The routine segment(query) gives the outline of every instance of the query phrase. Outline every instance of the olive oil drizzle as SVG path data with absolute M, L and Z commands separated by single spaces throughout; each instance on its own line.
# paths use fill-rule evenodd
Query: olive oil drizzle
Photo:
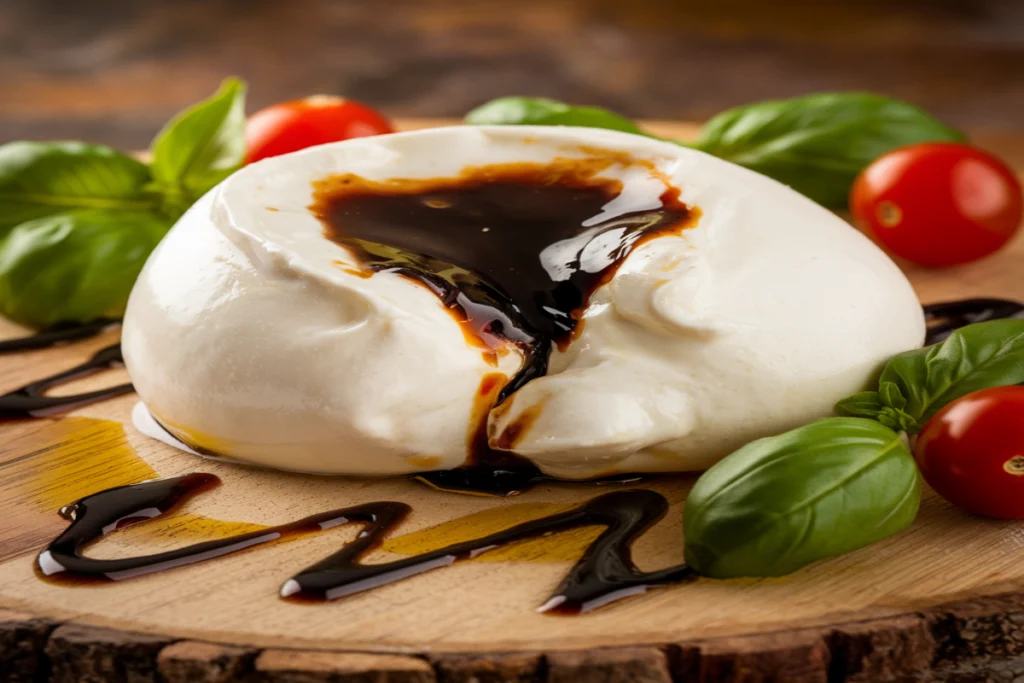
M 37 571 L 46 579 L 63 583 L 118 581 L 201 562 L 299 534 L 313 533 L 350 523 L 364 524 L 362 532 L 338 551 L 284 582 L 279 595 L 291 601 L 322 602 L 352 595 L 474 557 L 507 544 L 586 526 L 604 526 L 604 532 L 593 542 L 539 610 L 566 614 L 586 612 L 623 597 L 644 592 L 649 588 L 696 580 L 697 574 L 685 564 L 649 572 L 640 571 L 631 560 L 631 543 L 661 519 L 669 508 L 666 499 L 654 491 L 638 489 L 618 491 L 598 496 L 572 509 L 516 525 L 508 529 L 418 555 L 385 563 L 363 564 L 359 561 L 407 516 L 412 508 L 400 502 L 373 502 L 321 513 L 287 524 L 145 556 L 114 559 L 94 559 L 83 556 L 83 549 L 98 538 L 127 526 L 163 516 L 194 495 L 219 485 L 219 479 L 212 474 L 196 473 L 109 489 L 86 497 L 60 511 L 72 523 L 37 557 Z

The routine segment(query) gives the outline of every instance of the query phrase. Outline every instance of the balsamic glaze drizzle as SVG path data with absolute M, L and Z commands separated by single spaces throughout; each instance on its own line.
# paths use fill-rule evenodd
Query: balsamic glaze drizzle
M 1015 301 L 993 298 L 975 298 L 924 305 L 924 309 L 927 325 L 926 346 L 943 340 L 957 329 L 972 324 L 991 320 L 1013 318 L 1019 319 L 1024 318 L 1024 304 Z
M 411 478 L 440 491 L 488 495 L 503 497 L 517 495 L 545 482 L 562 482 L 566 481 L 545 474 L 528 460 L 521 458 L 517 458 L 513 461 L 497 464 L 488 460 L 458 468 L 426 472 L 410 475 Z M 586 481 L 585 483 L 594 485 L 613 484 L 632 484 L 646 479 L 653 475 L 621 474 Z
M 642 572 L 631 562 L 631 543 L 664 516 L 669 505 L 662 495 L 648 490 L 618 491 L 601 495 L 571 510 L 523 523 L 487 536 L 396 561 L 377 564 L 360 564 L 360 560 L 409 514 L 409 506 L 396 502 L 376 502 L 325 512 L 284 525 L 151 555 L 118 559 L 93 559 L 82 556 L 83 548 L 100 537 L 127 526 L 164 515 L 195 494 L 220 484 L 219 478 L 211 474 L 197 473 L 114 488 L 88 496 L 60 511 L 72 524 L 37 557 L 37 570 L 48 579 L 62 582 L 117 581 L 204 561 L 298 534 L 316 532 L 349 523 L 365 524 L 363 531 L 336 553 L 307 568 L 283 584 L 280 597 L 297 601 L 326 601 L 361 592 L 469 558 L 510 543 L 586 526 L 605 526 L 605 531 L 595 540 L 539 610 L 547 612 L 572 613 L 586 612 L 623 597 L 644 592 L 647 588 L 696 580 L 697 574 L 685 564 L 651 572 Z
M 512 344 L 523 353 L 524 363 L 499 392 L 498 404 L 534 378 L 545 375 L 553 345 L 564 346 L 573 338 L 592 293 L 610 278 L 630 253 L 646 241 L 665 234 L 677 234 L 696 223 L 701 212 L 679 200 L 680 190 L 666 185 L 651 197 L 624 191 L 622 180 L 595 175 L 610 163 L 628 163 L 619 156 L 587 160 L 559 159 L 548 164 L 510 163 L 467 168 L 458 177 L 374 182 L 352 175 L 333 176 L 315 184 L 313 211 L 322 221 L 325 236 L 348 249 L 368 273 L 389 272 L 411 279 L 432 291 L 488 356 Z M 628 166 L 642 163 L 629 158 Z
M 482 494 L 503 497 L 516 495 L 552 478 L 544 474 L 527 460 L 501 465 L 485 460 L 465 466 L 447 470 L 438 470 L 411 475 L 411 478 L 439 491 Z
M 42 331 L 30 336 L 0 341 L 0 354 L 47 348 L 53 346 L 80 340 L 94 336 L 119 323 L 119 321 L 106 319 L 78 325 L 59 325 Z
M 123 363 L 120 343 L 99 350 L 88 361 L 69 369 L 31 383 L 0 396 L 0 419 L 7 419 L 44 416 L 56 412 L 67 411 L 82 405 L 107 399 L 133 391 L 133 385 L 128 383 L 84 393 L 65 396 L 47 396 L 46 392 L 53 387 Z

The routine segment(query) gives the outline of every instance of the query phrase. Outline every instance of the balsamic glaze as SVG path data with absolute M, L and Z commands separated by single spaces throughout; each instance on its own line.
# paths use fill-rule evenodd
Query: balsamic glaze
M 467 465 L 455 470 L 425 473 L 416 477 L 437 489 L 507 495 L 524 490 L 545 477 L 531 463 L 507 452 L 490 449 L 485 426 L 489 411 L 531 380 L 545 374 L 553 345 L 566 346 L 582 327 L 581 317 L 592 293 L 609 279 L 635 247 L 657 236 L 680 232 L 699 219 L 699 211 L 681 203 L 679 189 L 669 186 L 650 163 L 608 152 L 585 159 L 557 159 L 549 163 L 512 163 L 467 168 L 457 177 L 376 182 L 354 175 L 333 176 L 315 184 L 313 211 L 322 221 L 326 237 L 347 248 L 365 269 L 356 274 L 369 277 L 378 272 L 394 273 L 417 282 L 435 294 L 461 325 L 467 340 L 493 364 L 513 345 L 524 356 L 520 369 L 495 392 L 481 391 L 488 403 L 473 415 L 476 422 L 467 441 Z M 641 166 L 664 183 L 657 190 L 625 188 L 621 180 L 598 175 L 611 166 Z
M 532 488 L 537 484 L 554 479 L 544 474 L 528 460 L 512 456 L 502 463 L 490 457 L 478 458 L 467 466 L 444 470 L 431 471 L 410 475 L 412 479 L 419 481 L 437 490 L 458 493 L 468 493 L 490 495 L 502 497 L 516 495 Z
M 496 401 L 500 403 L 532 379 L 545 374 L 552 344 L 567 344 L 581 323 L 580 316 L 594 290 L 609 279 L 634 247 L 654 237 L 691 227 L 700 213 L 680 201 L 678 189 L 665 185 L 659 195 L 635 197 L 636 192 L 623 192 L 623 181 L 596 175 L 611 165 L 650 165 L 622 155 L 587 159 L 557 159 L 548 164 L 516 163 L 467 168 L 459 177 L 375 182 L 354 175 L 334 176 L 316 184 L 312 209 L 325 225 L 325 236 L 347 248 L 369 272 L 393 272 L 418 282 L 435 293 L 461 324 L 469 339 L 492 357 L 512 344 L 524 355 L 524 365 L 502 389 Z
M 623 597 L 644 592 L 651 587 L 678 583 L 696 578 L 696 572 L 684 564 L 652 572 L 641 572 L 632 562 L 630 548 L 633 541 L 664 516 L 669 505 L 661 494 L 647 490 L 628 490 L 604 494 L 568 511 L 533 520 L 493 534 L 393 562 L 365 565 L 357 562 L 364 549 L 356 543 L 350 544 L 331 556 L 304 570 L 283 585 L 281 595 L 287 598 L 319 601 L 336 599 L 473 557 L 492 549 L 514 542 L 586 526 L 606 526 L 605 530 L 586 550 L 581 558 L 538 611 L 572 614 L 586 612 Z
M 283 538 L 327 529 L 350 522 L 374 522 L 378 513 L 390 520 L 389 527 L 402 519 L 409 510 L 405 504 L 385 502 L 353 507 L 310 516 L 288 524 L 192 545 L 176 550 L 132 558 L 101 560 L 86 558 L 80 553 L 86 545 L 107 534 L 122 528 L 167 514 L 198 493 L 212 489 L 222 482 L 213 474 L 193 473 L 186 475 L 113 488 L 91 495 L 61 509 L 60 515 L 72 523 L 38 556 L 37 567 L 43 575 L 54 580 L 75 582 L 118 581 L 211 559 Z
M 943 340 L 955 330 L 968 325 L 989 320 L 1012 318 L 1024 319 L 1024 304 L 1009 300 L 993 298 L 975 298 L 930 304 L 923 306 L 927 323 L 926 346 Z
M 210 474 L 197 473 L 114 488 L 88 496 L 60 511 L 72 523 L 37 557 L 37 569 L 46 579 L 63 582 L 117 581 L 204 561 L 298 534 L 321 531 L 352 522 L 366 525 L 362 532 L 338 552 L 305 569 L 282 585 L 281 597 L 302 602 L 332 600 L 381 586 L 465 559 L 514 542 L 586 526 L 606 526 L 539 611 L 567 613 L 585 612 L 622 597 L 644 592 L 647 588 L 694 580 L 697 574 L 685 564 L 651 572 L 642 572 L 631 562 L 631 543 L 663 517 L 669 507 L 665 498 L 656 492 L 644 490 L 619 491 L 599 496 L 573 509 L 531 521 L 476 539 L 392 562 L 364 565 L 358 561 L 378 544 L 411 510 L 406 504 L 395 502 L 369 503 L 318 514 L 288 524 L 146 556 L 116 559 L 93 559 L 82 556 L 84 546 L 115 530 L 166 514 L 194 495 L 220 484 L 218 477 Z
M 46 391 L 53 387 L 70 381 L 123 363 L 120 344 L 115 344 L 98 351 L 86 362 L 67 370 L 28 384 L 20 388 L 0 396 L 0 419 L 6 419 L 44 416 L 51 413 L 67 411 L 85 404 L 107 399 L 133 391 L 133 386 L 129 383 L 85 393 L 65 396 L 47 396 Z
M 503 497 L 516 495 L 528 490 L 541 483 L 548 482 L 565 482 L 542 472 L 528 460 L 514 456 L 503 463 L 489 460 L 465 467 L 427 472 L 410 475 L 412 479 L 420 481 L 437 490 L 458 493 L 482 494 Z M 588 480 L 584 483 L 597 485 L 610 484 L 626 484 L 635 483 L 646 479 L 651 475 L 623 474 Z
M 4 340 L 0 341 L 0 354 L 40 349 L 92 337 L 114 325 L 119 324 L 118 320 L 100 320 L 89 323 L 70 325 L 58 325 L 26 337 Z

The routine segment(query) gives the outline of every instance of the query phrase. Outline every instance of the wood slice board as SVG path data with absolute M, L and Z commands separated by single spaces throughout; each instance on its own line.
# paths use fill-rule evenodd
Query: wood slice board
M 69 681 L 86 675 L 74 667 L 113 651 L 162 670 L 166 679 L 196 670 L 254 667 L 268 681 L 284 671 L 375 671 L 388 680 L 460 680 L 489 670 L 492 680 L 590 676 L 606 670 L 611 680 L 666 680 L 694 674 L 693 680 L 768 680 L 779 667 L 805 667 L 806 677 L 777 680 L 840 680 L 849 673 L 912 671 L 971 655 L 1024 654 L 1017 628 L 1024 605 L 1024 527 L 965 515 L 927 490 L 919 518 L 909 530 L 884 542 L 779 579 L 707 581 L 652 591 L 578 617 L 547 616 L 535 612 L 599 529 L 584 529 L 517 545 L 375 590 L 326 604 L 298 605 L 277 599 L 280 583 L 353 537 L 358 529 L 345 527 L 134 580 L 95 586 L 67 587 L 43 582 L 33 573 L 34 554 L 65 526 L 56 509 L 86 494 L 112 486 L 193 471 L 215 472 L 224 486 L 196 498 L 172 518 L 146 523 L 107 537 L 89 552 L 99 557 L 146 553 L 296 519 L 317 512 L 374 500 L 400 500 L 415 510 L 385 544 L 379 558 L 419 552 L 539 516 L 597 495 L 594 486 L 546 484 L 518 497 L 499 499 L 441 493 L 407 480 L 364 480 L 284 474 L 195 458 L 140 435 L 130 424 L 132 394 L 55 418 L 3 423 L 0 464 L 0 670 L 18 656 L 45 656 Z M 1024 238 L 982 263 L 944 271 L 907 270 L 923 302 L 975 296 L 999 296 L 1024 300 Z M 694 476 L 656 478 L 639 485 L 659 491 L 671 502 L 670 514 L 635 544 L 636 563 L 647 570 L 680 562 L 682 556 L 681 507 Z M 117 338 L 117 331 L 67 346 L 0 357 L 0 390 L 5 391 L 78 363 Z M 125 382 L 123 370 L 113 370 L 62 387 L 57 394 Z M 693 133 L 693 125 L 664 123 L 651 127 L 659 133 L 684 139 Z M 20 329 L 5 321 L 0 337 L 18 336 Z M 360 658 L 315 652 L 389 653 Z M 409 121 L 405 127 L 422 127 L 435 122 Z M 66 624 L 45 639 L 54 623 Z

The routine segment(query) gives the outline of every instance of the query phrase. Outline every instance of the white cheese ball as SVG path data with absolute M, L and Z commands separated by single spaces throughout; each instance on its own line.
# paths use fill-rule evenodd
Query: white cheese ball
M 442 128 L 339 142 L 256 163 L 232 175 L 188 211 L 150 257 L 131 294 L 121 338 L 125 360 L 138 393 L 158 420 L 182 440 L 220 455 L 288 470 L 359 475 L 392 475 L 458 467 L 466 461 L 470 442 L 481 418 L 479 388 L 489 372 L 513 376 L 523 362 L 520 353 L 504 354 L 495 368 L 466 338 L 462 328 L 433 292 L 395 273 L 357 274 L 360 265 L 349 251 L 324 237 L 322 224 L 312 211 L 314 181 L 345 172 L 371 179 L 455 177 L 466 166 L 590 156 L 595 148 L 621 152 L 651 164 L 662 178 L 636 168 L 607 170 L 623 180 L 625 193 L 663 192 L 665 177 L 701 215 L 695 227 L 646 241 L 631 252 L 611 280 L 591 296 L 581 332 L 565 351 L 553 352 L 548 375 L 531 381 L 487 417 L 489 436 L 554 476 L 577 479 L 627 472 L 671 472 L 703 469 L 751 439 L 778 433 L 830 414 L 835 401 L 865 388 L 889 356 L 922 345 L 925 326 L 921 308 L 905 276 L 875 245 L 829 211 L 771 179 L 692 149 L 623 133 L 589 129 L 511 126 Z

